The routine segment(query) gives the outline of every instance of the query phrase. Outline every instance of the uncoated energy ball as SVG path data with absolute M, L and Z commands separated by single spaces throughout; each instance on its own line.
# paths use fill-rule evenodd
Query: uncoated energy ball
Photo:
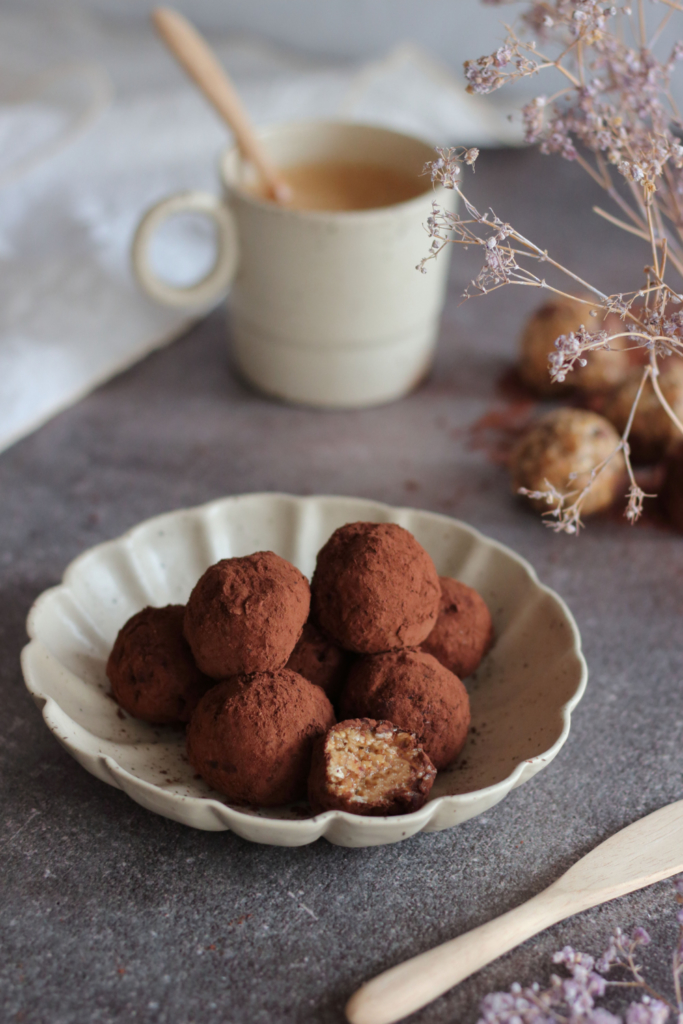
M 435 627 L 421 646 L 422 650 L 432 655 L 443 665 L 461 679 L 468 677 L 476 670 L 493 641 L 493 626 L 489 610 L 483 598 L 472 588 L 457 580 L 447 577 L 440 577 L 441 591 L 441 602 L 439 615 Z
M 548 482 L 561 492 L 580 491 L 589 483 L 591 471 L 615 451 L 620 439 L 614 428 L 604 417 L 586 410 L 563 408 L 549 413 L 539 419 L 523 436 L 512 451 L 510 466 L 513 490 L 515 494 L 522 487 L 532 491 L 546 491 Z M 588 515 L 608 507 L 621 490 L 625 465 L 622 453 L 618 452 L 596 479 L 581 511 Z M 553 508 L 543 499 L 529 499 L 535 508 L 543 512 Z
M 548 358 L 551 353 L 556 351 L 555 342 L 559 336 L 575 332 L 583 325 L 592 333 L 605 328 L 610 333 L 617 334 L 623 332 L 623 325 L 617 316 L 609 315 L 604 319 L 590 316 L 591 306 L 574 298 L 557 296 L 545 303 L 534 312 L 527 322 L 520 340 L 519 375 L 523 382 L 538 395 L 558 395 L 575 388 L 589 392 L 605 391 L 617 385 L 628 373 L 629 359 L 620 339 L 612 343 L 613 351 L 599 349 L 586 354 L 586 367 L 575 364 L 563 383 L 551 381 Z
M 343 647 L 359 653 L 373 653 L 420 644 L 432 630 L 438 614 L 440 595 L 438 575 L 431 558 L 410 532 L 395 524 L 356 522 L 344 526 L 335 531 L 319 553 L 312 583 L 313 612 L 321 627 Z
M 355 814 L 373 816 L 403 814 L 418 810 L 426 801 L 436 776 L 436 769 L 413 735 L 397 728 L 390 722 L 367 719 L 353 719 L 336 725 L 315 741 L 308 787 L 309 802 L 315 813 L 335 809 Z
M 209 676 L 219 679 L 234 675 L 275 670 L 285 665 L 301 633 L 310 610 L 310 590 L 306 578 L 290 563 L 272 552 L 258 552 L 251 555 L 221 560 L 206 571 L 192 591 L 186 609 L 184 631 L 198 666 Z
M 156 724 L 169 724 L 188 721 L 201 697 L 215 682 L 201 673 L 195 664 L 189 647 L 182 632 L 185 607 L 181 605 L 170 605 L 162 608 L 147 607 L 130 618 L 119 632 L 108 660 L 106 670 L 116 702 L 134 717 Z
M 680 433 L 661 404 L 649 379 L 643 389 L 628 438 L 634 460 L 644 462 L 655 462 L 662 458 L 670 444 L 679 438 Z M 621 434 L 625 430 L 642 376 L 642 371 L 637 371 L 610 396 L 605 408 L 605 415 Z M 660 364 L 659 384 L 664 397 L 679 419 L 683 420 L 683 358 L 671 357 Z
M 463 683 L 429 654 L 416 650 L 403 650 L 361 658 L 353 667 L 340 699 L 340 715 L 342 719 L 367 718 L 389 721 L 402 730 L 413 733 L 437 769 L 441 770 L 452 762 L 464 746 L 470 722 L 469 698 Z
M 291 671 L 283 669 L 276 672 L 260 673 L 252 677 L 232 677 L 212 688 L 198 706 L 190 722 L 187 737 L 187 752 L 190 763 L 210 785 L 236 803 L 275 807 L 305 797 L 313 743 L 316 737 L 325 733 L 335 722 L 333 709 L 323 690 Z

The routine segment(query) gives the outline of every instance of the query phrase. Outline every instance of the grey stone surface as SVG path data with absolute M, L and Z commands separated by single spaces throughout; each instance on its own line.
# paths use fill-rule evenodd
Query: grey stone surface
M 541 889 L 603 838 L 646 813 L 683 796 L 683 538 L 654 526 L 632 529 L 616 518 L 593 523 L 579 541 L 552 535 L 510 497 L 505 472 L 471 442 L 476 419 L 505 405 L 495 384 L 511 360 L 521 317 L 540 297 L 525 288 L 459 305 L 459 295 L 474 266 L 471 256 L 457 255 L 436 368 L 428 383 L 406 400 L 372 411 L 326 414 L 281 406 L 256 396 L 234 376 L 226 351 L 222 313 L 217 312 L 182 339 L 103 388 L 0 457 L 0 683 L 2 695 L 0 870 L 0 1020 L 33 1024 L 341 1023 L 343 1002 L 360 983 L 376 972 L 504 912 Z M 454 514 L 521 552 L 568 602 L 581 625 L 591 678 L 568 742 L 554 763 L 487 814 L 451 831 L 414 838 L 397 846 L 353 851 L 320 842 L 300 849 L 256 847 L 228 833 L 202 833 L 152 815 L 83 771 L 50 735 L 23 687 L 18 659 L 29 605 L 78 552 L 156 513 L 232 493 L 269 490 L 355 494 Z M 647 252 L 589 215 L 595 196 L 576 167 L 522 152 L 485 154 L 473 180 L 472 194 L 609 290 L 636 287 Z M 475 1021 L 480 997 L 499 986 L 550 976 L 549 953 L 567 943 L 599 953 L 614 925 L 643 923 L 655 938 L 646 955 L 654 980 L 666 987 L 670 947 L 677 931 L 670 883 L 665 882 L 573 919 L 526 943 L 415 1016 L 423 1024 Z

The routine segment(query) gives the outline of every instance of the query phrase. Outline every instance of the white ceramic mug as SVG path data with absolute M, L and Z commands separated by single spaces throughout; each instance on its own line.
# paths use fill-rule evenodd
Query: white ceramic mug
M 254 171 L 232 147 L 219 160 L 223 199 L 201 192 L 182 193 L 159 202 L 143 216 L 133 243 L 133 267 L 141 285 L 155 299 L 175 307 L 208 307 L 232 284 L 230 299 L 235 357 L 244 376 L 263 392 L 287 401 L 321 407 L 351 408 L 379 404 L 401 397 L 419 383 L 431 365 L 445 293 L 448 261 L 444 252 L 422 275 L 415 266 L 428 251 L 429 241 L 424 226 L 435 199 L 452 210 L 456 197 L 452 190 L 433 189 L 427 176 L 423 194 L 394 205 L 359 211 L 313 211 L 284 208 L 258 198 L 244 189 L 254 178 Z M 343 161 L 382 164 L 418 175 L 435 151 L 420 140 L 385 129 L 334 122 L 280 124 L 258 132 L 272 160 L 281 167 L 316 161 Z M 201 211 L 215 220 L 218 238 L 216 262 L 205 278 L 190 287 L 177 287 L 160 279 L 150 265 L 149 248 L 152 235 L 167 217 L 186 211 Z

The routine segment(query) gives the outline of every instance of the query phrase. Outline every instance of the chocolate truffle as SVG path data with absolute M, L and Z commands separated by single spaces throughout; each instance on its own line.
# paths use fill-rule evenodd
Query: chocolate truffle
M 589 483 L 591 471 L 616 450 L 620 439 L 612 424 L 602 416 L 590 411 L 563 407 L 539 418 L 522 437 L 512 451 L 510 464 L 513 492 L 518 493 L 520 487 L 539 492 L 546 491 L 549 483 L 561 492 L 579 492 Z M 622 491 L 625 466 L 623 455 L 619 451 L 596 478 L 582 508 L 582 514 L 588 515 L 608 507 Z M 546 512 L 554 508 L 544 499 L 529 498 L 530 504 L 539 511 Z
M 660 461 L 667 449 L 680 435 L 678 429 L 661 405 L 649 379 L 643 389 L 634 417 L 629 437 L 629 442 L 634 461 L 646 463 Z M 621 434 L 625 430 L 642 377 L 642 370 L 638 370 L 610 396 L 604 410 L 605 415 Z M 676 356 L 661 362 L 659 384 L 663 395 L 679 419 L 683 419 L 683 361 Z
M 438 576 L 431 558 L 410 532 L 395 524 L 354 522 L 337 529 L 319 552 L 312 582 L 312 599 L 314 615 L 320 626 L 344 648 L 360 653 L 374 653 L 420 644 L 432 630 L 438 614 L 440 595 Z
M 461 679 L 465 678 L 475 671 L 493 641 L 493 625 L 488 607 L 476 590 L 452 578 L 440 577 L 441 589 L 441 602 L 439 615 L 435 627 L 421 646 L 422 650 L 432 655 L 443 665 Z
M 134 717 L 156 724 L 168 724 L 188 721 L 201 697 L 215 682 L 201 673 L 195 664 L 189 647 L 182 632 L 185 607 L 181 605 L 170 605 L 162 608 L 147 607 L 128 620 L 119 632 L 108 660 L 106 670 L 115 700 Z
M 229 678 L 211 689 L 199 704 L 190 722 L 187 737 L 187 752 L 190 763 L 208 783 L 235 803 L 262 806 L 282 805 L 305 797 L 313 741 L 336 722 L 332 706 L 322 689 L 290 670 L 282 670 Z
M 336 698 L 346 678 L 351 656 L 320 630 L 313 621 L 309 619 L 287 663 L 286 667 L 302 676 L 323 689 L 332 701 Z
M 442 665 L 431 655 L 418 650 L 403 650 L 362 658 L 354 665 L 340 699 L 341 718 L 345 719 L 366 717 L 378 720 L 388 720 L 400 729 L 414 733 L 437 770 L 442 770 L 458 756 L 465 742 L 470 722 L 469 697 L 461 680 Z
M 433 785 L 437 770 L 412 734 L 398 729 L 390 722 L 365 719 L 355 719 L 337 724 L 325 735 L 315 741 L 308 787 L 309 802 L 315 813 L 337 809 L 360 815 L 381 816 L 410 813 L 423 806 Z
M 284 666 L 300 636 L 310 608 L 310 592 L 307 580 L 293 565 L 272 552 L 258 552 L 251 555 L 221 560 L 206 571 L 192 591 L 186 609 L 184 631 L 200 670 L 213 678 L 220 679 L 233 675 L 272 671 Z
M 665 461 L 665 474 L 660 495 L 661 506 L 668 520 L 678 531 L 683 532 L 683 441 L 670 450 Z
M 630 364 L 621 339 L 610 342 L 612 350 L 596 350 L 585 354 L 586 366 L 575 365 L 563 382 L 551 382 L 548 356 L 556 351 L 555 341 L 561 336 L 578 331 L 583 324 L 592 333 L 602 329 L 614 334 L 623 333 L 623 323 L 614 315 L 590 317 L 591 306 L 574 298 L 557 296 L 540 306 L 528 320 L 520 340 L 519 376 L 527 386 L 540 396 L 556 396 L 574 389 L 590 392 L 606 391 L 620 383 L 628 373 Z

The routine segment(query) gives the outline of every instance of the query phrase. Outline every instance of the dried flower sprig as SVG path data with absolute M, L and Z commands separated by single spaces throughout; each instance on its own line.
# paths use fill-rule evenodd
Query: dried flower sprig
M 429 253 L 417 267 L 423 272 L 448 243 L 480 247 L 484 265 L 465 291 L 465 298 L 484 294 L 510 284 L 547 289 L 565 297 L 569 293 L 547 282 L 539 264 L 546 264 L 567 277 L 583 294 L 588 316 L 604 318 L 611 313 L 621 318 L 623 329 L 591 331 L 585 327 L 557 339 L 548 361 L 551 380 L 562 382 L 576 365 L 582 366 L 593 351 L 618 347 L 646 349 L 648 360 L 627 426 L 613 455 L 623 452 L 630 480 L 625 515 L 631 524 L 640 517 L 645 494 L 636 482 L 630 460 L 628 440 L 638 402 L 648 378 L 666 414 L 683 435 L 683 424 L 668 404 L 659 386 L 659 359 L 683 354 L 683 294 L 664 278 L 669 267 L 683 277 L 683 122 L 670 91 L 671 72 L 683 56 L 683 42 L 677 42 L 663 61 L 654 57 L 653 48 L 673 14 L 683 10 L 683 0 L 650 0 L 665 7 L 663 19 L 651 39 L 647 39 L 643 0 L 637 0 L 637 19 L 630 7 L 609 6 L 594 0 L 544 0 L 528 4 L 521 23 L 538 37 L 527 41 L 509 27 L 506 42 L 493 53 L 464 64 L 468 91 L 483 94 L 552 68 L 564 75 L 565 87 L 549 97 L 537 96 L 522 109 L 527 142 L 538 143 L 543 153 L 557 153 L 580 164 L 618 206 L 620 217 L 594 206 L 595 213 L 649 244 L 651 258 L 641 290 L 609 295 L 564 266 L 490 210 L 480 213 L 463 192 L 463 163 L 475 168 L 477 149 L 442 149 L 427 168 L 434 181 L 459 192 L 465 213 L 454 214 L 435 203 L 426 227 L 432 240 Z M 553 507 L 546 518 L 554 530 L 577 534 L 581 525 L 581 509 L 591 485 L 613 456 L 596 467 L 586 490 L 561 494 L 553 489 L 542 493 Z M 632 45 L 626 44 L 627 30 L 633 33 Z M 484 0 L 499 4 L 515 0 Z M 549 57 L 548 46 L 559 52 Z M 623 183 L 618 190 L 614 175 Z
M 628 936 L 618 927 L 612 936 L 608 948 L 598 960 L 567 946 L 553 956 L 553 963 L 564 967 L 568 976 L 551 975 L 549 986 L 543 990 L 537 982 L 526 988 L 515 982 L 507 992 L 496 992 L 485 997 L 481 1005 L 481 1016 L 477 1024 L 668 1024 L 683 1024 L 682 974 L 683 969 L 683 890 L 683 875 L 673 881 L 678 907 L 679 934 L 672 956 L 673 999 L 659 993 L 648 984 L 642 967 L 638 962 L 639 950 L 650 944 L 650 937 L 644 928 L 636 926 Z M 596 1001 L 604 997 L 610 988 L 635 989 L 641 992 L 640 1002 L 630 1002 L 623 1018 L 596 1005 Z
M 532 499 L 545 501 L 552 507 L 544 513 L 546 525 L 554 531 L 577 535 L 584 525 L 581 518 L 583 507 L 597 478 L 621 451 L 623 456 L 629 479 L 629 485 L 627 493 L 627 503 L 624 514 L 630 524 L 634 524 L 642 514 L 643 502 L 645 498 L 653 498 L 657 495 L 646 494 L 638 484 L 636 480 L 630 457 L 630 447 L 628 441 L 637 407 L 646 381 L 652 377 L 652 366 L 644 368 L 638 390 L 630 410 L 628 421 L 618 444 L 609 455 L 592 469 L 586 484 L 580 491 L 572 490 L 560 492 L 545 479 L 546 490 L 542 491 L 532 491 L 526 488 L 519 488 L 519 493 Z M 568 485 L 571 485 L 577 474 L 570 474 Z

